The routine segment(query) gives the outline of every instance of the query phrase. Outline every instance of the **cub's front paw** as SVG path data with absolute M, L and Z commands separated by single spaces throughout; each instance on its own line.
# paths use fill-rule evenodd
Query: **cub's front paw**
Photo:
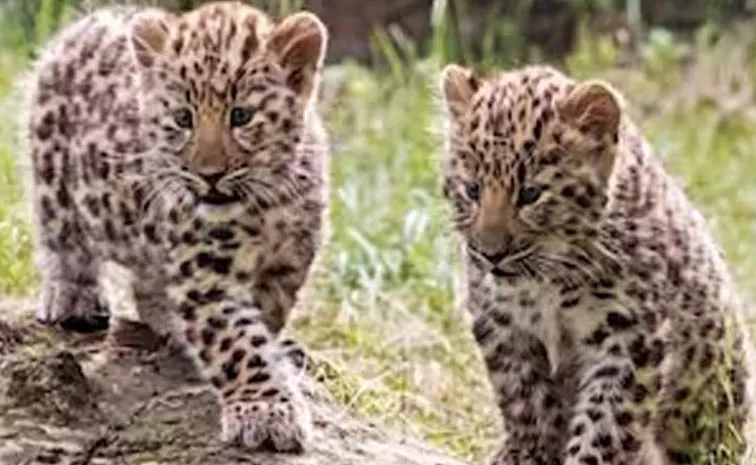
M 302 395 L 298 393 L 269 392 L 273 389 L 260 394 L 259 398 L 250 399 L 244 397 L 222 401 L 221 438 L 224 442 L 239 444 L 252 449 L 279 452 L 302 453 L 311 436 L 312 426 L 310 411 Z

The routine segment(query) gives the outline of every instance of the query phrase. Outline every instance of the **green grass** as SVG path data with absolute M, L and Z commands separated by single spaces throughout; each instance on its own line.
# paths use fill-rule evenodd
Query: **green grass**
M 316 275 L 296 317 L 295 330 L 314 352 L 326 384 L 349 409 L 427 439 L 465 458 L 479 459 L 489 452 L 498 431 L 486 379 L 454 290 L 460 278 L 455 238 L 448 229 L 438 181 L 438 147 L 434 132 L 434 88 L 439 62 L 417 59 L 407 66 L 395 62 L 389 72 L 377 72 L 349 64 L 329 69 L 327 121 L 335 147 L 332 174 L 331 240 L 324 254 L 322 270 Z M 711 220 L 748 298 L 756 298 L 756 247 L 756 134 L 753 130 L 756 111 L 754 96 L 746 93 L 756 83 L 753 37 L 743 36 L 712 46 L 703 40 L 686 48 L 658 34 L 642 51 L 642 59 L 630 70 L 613 67 L 617 52 L 604 41 L 589 41 L 567 61 L 570 71 L 580 76 L 603 77 L 624 92 L 633 112 L 666 163 Z M 0 50 L 0 114 L 5 119 L 0 126 L 0 295 L 29 295 L 35 291 L 35 275 L 31 260 L 29 220 L 20 202 L 20 188 L 14 162 L 18 154 L 12 126 L 15 110 L 10 90 L 22 62 L 12 50 Z M 735 111 L 713 102 L 714 94 L 721 101 L 731 97 Z

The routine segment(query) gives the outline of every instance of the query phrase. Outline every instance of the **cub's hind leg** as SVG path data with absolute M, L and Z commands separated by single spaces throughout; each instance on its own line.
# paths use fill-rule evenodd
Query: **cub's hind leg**
M 36 202 L 37 231 L 38 237 L 36 258 L 41 277 L 41 291 L 36 314 L 37 319 L 44 324 L 59 325 L 65 329 L 85 332 L 106 329 L 108 322 L 108 312 L 100 291 L 98 279 L 99 261 L 87 247 L 84 235 L 75 215 L 60 199 L 69 199 L 66 187 L 59 184 L 57 197 L 46 189 L 39 193 Z
M 665 370 L 661 393 L 661 403 L 657 413 L 656 438 L 663 448 L 668 465 L 699 464 L 712 463 L 730 465 L 750 462 L 746 459 L 747 435 L 746 427 L 749 399 L 746 383 L 748 378 L 744 334 L 731 334 L 719 319 L 705 316 L 701 319 L 686 321 L 682 319 L 674 325 L 678 329 L 670 338 L 675 350 L 671 352 Z
M 79 165 L 82 150 L 75 116 L 81 109 L 70 96 L 60 95 L 61 85 L 58 80 L 60 68 L 54 64 L 40 66 L 36 79 L 31 83 L 27 112 L 22 120 L 28 152 L 31 160 L 30 172 L 33 181 L 32 200 L 36 230 L 36 260 L 41 279 L 41 292 L 36 317 L 45 324 L 58 324 L 66 328 L 83 331 L 102 329 L 107 325 L 108 319 L 98 284 L 100 261 L 91 245 L 88 229 L 81 216 L 74 193 L 86 183 Z

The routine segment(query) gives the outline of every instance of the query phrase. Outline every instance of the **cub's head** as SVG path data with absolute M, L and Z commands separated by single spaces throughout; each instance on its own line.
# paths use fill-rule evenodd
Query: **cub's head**
M 149 158 L 159 167 L 150 172 L 166 180 L 166 189 L 185 193 L 196 202 L 209 205 L 223 205 L 247 201 L 263 208 L 281 201 L 304 174 L 298 169 L 297 150 L 305 139 L 305 118 L 317 89 L 327 43 L 327 32 L 320 20 L 310 13 L 296 13 L 274 24 L 261 12 L 240 2 L 216 2 L 178 16 L 155 10 L 147 10 L 135 16 L 130 25 L 130 42 L 140 81 L 140 99 L 145 141 L 150 147 Z
M 611 176 L 615 165 L 622 112 L 618 97 L 607 85 L 599 82 L 576 82 L 550 67 L 526 67 L 485 79 L 457 65 L 448 65 L 442 73 L 441 88 L 446 119 L 444 173 L 444 195 L 452 204 L 454 225 L 465 237 L 471 256 L 488 265 L 496 275 L 544 274 L 550 270 L 561 270 L 578 256 L 596 232 L 596 227 L 606 207 Z

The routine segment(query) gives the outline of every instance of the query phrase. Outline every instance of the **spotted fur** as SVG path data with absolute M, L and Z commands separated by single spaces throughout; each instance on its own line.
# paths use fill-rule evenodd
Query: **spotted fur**
M 753 463 L 754 457 L 744 439 L 752 403 L 747 361 L 749 345 L 730 271 L 699 213 L 665 171 L 623 109 L 619 95 L 604 82 L 577 82 L 548 66 L 525 67 L 486 78 L 452 64 L 444 70 L 441 84 L 446 117 L 444 171 L 444 193 L 452 208 L 454 225 L 465 241 L 467 306 L 474 320 L 472 330 L 482 352 L 508 435 L 493 460 L 494 465 L 693 465 Z
M 91 317 L 102 310 L 98 277 L 105 262 L 116 261 L 133 272 L 138 315 L 157 332 L 171 335 L 193 355 L 202 374 L 217 390 L 222 410 L 222 437 L 225 441 L 280 451 L 301 451 L 310 435 L 310 414 L 297 382 L 302 350 L 279 337 L 318 249 L 327 196 L 327 144 L 313 106 L 327 42 L 326 29 L 312 13 L 297 13 L 275 24 L 259 11 L 240 2 L 216 2 L 178 16 L 158 9 L 113 9 L 97 11 L 66 28 L 50 43 L 36 64 L 29 88 L 24 125 L 33 168 L 33 197 L 38 235 L 37 254 L 43 289 L 37 318 L 50 324 Z

